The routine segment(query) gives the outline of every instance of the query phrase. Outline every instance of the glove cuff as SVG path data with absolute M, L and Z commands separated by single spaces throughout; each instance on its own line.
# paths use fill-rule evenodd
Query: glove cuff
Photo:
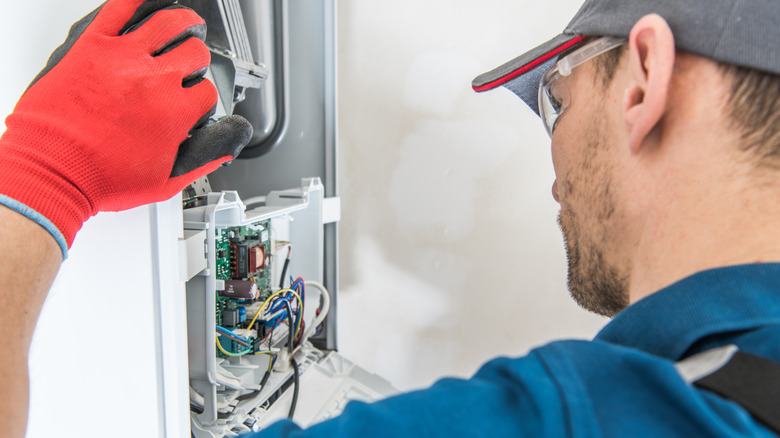
M 66 240 L 63 235 L 56 226 L 44 216 L 28 206 L 17 201 L 5 195 L 0 195 L 0 205 L 3 205 L 25 216 L 29 219 L 37 223 L 50 233 L 61 249 L 63 261 L 68 258 L 68 250 L 69 248 Z
M 77 232 L 91 215 L 93 210 L 88 200 L 70 180 L 56 171 L 55 163 L 48 163 L 44 157 L 36 154 L 36 148 L 40 143 L 30 139 L 14 130 L 8 129 L 0 139 L 0 203 L 24 215 L 42 226 L 49 231 L 63 250 L 63 257 L 67 257 L 67 250 L 72 244 Z M 57 156 L 53 159 L 63 159 Z

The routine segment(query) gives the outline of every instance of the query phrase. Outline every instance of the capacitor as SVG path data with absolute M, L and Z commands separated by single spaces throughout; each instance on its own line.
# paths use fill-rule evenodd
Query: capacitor
M 219 291 L 220 295 L 228 298 L 240 300 L 253 300 L 258 298 L 259 292 L 256 282 L 245 280 L 225 280 L 225 290 Z

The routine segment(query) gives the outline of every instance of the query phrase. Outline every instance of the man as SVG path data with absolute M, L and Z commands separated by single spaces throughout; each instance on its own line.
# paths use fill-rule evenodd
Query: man
M 503 86 L 518 94 L 539 115 L 552 139 L 552 155 L 557 179 L 552 190 L 561 207 L 560 220 L 569 259 L 569 287 L 574 298 L 586 309 L 614 318 L 592 342 L 571 341 L 548 344 L 519 359 L 499 359 L 488 363 L 469 380 L 443 379 L 426 390 L 405 394 L 372 405 L 350 404 L 342 416 L 300 432 L 292 423 L 279 423 L 258 436 L 677 436 L 776 436 L 780 431 L 780 267 L 779 235 L 780 193 L 780 75 L 780 2 L 727 0 L 588 0 L 561 36 L 473 81 L 477 92 Z
M 289 423 L 274 425 L 267 436 L 472 436 L 775 436 L 768 427 L 778 429 L 777 363 L 780 359 L 780 265 L 760 262 L 780 261 L 780 250 L 774 237 L 780 235 L 780 187 L 778 180 L 780 53 L 777 48 L 780 2 L 692 0 L 588 0 L 562 35 L 474 81 L 477 92 L 503 86 L 515 92 L 539 114 L 552 140 L 552 155 L 557 177 L 552 194 L 561 205 L 560 219 L 569 257 L 569 284 L 572 295 L 585 309 L 615 317 L 592 342 L 556 342 L 537 349 L 524 358 L 492 360 L 469 380 L 444 379 L 428 389 L 395 397 L 373 405 L 353 404 L 339 417 L 300 433 Z
M 551 138 L 556 177 L 552 194 L 561 205 L 560 221 L 568 252 L 570 290 L 577 301 L 591 311 L 615 317 L 592 342 L 573 341 L 550 343 L 522 358 L 493 360 L 469 380 L 445 379 L 424 390 L 401 395 L 373 404 L 351 403 L 341 416 L 302 431 L 291 422 L 279 422 L 258 436 L 775 436 L 769 427 L 777 428 L 772 373 L 780 359 L 780 264 L 780 249 L 773 239 L 778 235 L 778 147 L 780 136 L 776 98 L 780 93 L 779 2 L 710 0 L 588 0 L 561 36 L 474 81 L 478 92 L 502 85 L 517 93 L 540 115 Z M 30 330 L 58 260 L 55 241 L 41 226 L 18 214 L 2 212 L 15 230 L 36 234 L 39 245 L 22 245 L 6 227 L 0 240 L 31 268 L 9 259 L 3 261 L 3 291 L 11 287 L 7 267 L 49 272 L 38 284 L 36 297 L 2 297 L 22 300 L 29 313 L 15 322 Z M 0 148 L 18 153 L 17 166 L 37 161 L 41 144 L 33 137 L 13 134 L 24 124 L 25 94 L 10 119 Z M 44 215 L 63 234 L 71 237 L 83 215 L 66 222 L 38 204 L 33 194 L 21 199 L 6 195 Z M 112 202 L 91 204 L 92 209 L 128 207 L 106 176 L 88 186 Z M 2 332 L 19 353 L 29 344 L 29 332 L 9 329 L 3 317 Z M 139 203 L 168 196 L 165 179 L 143 186 L 153 193 Z M 104 6 L 127 23 L 119 4 L 134 10 L 141 1 L 115 0 Z M 3 425 L 25 412 L 3 400 Z M 3 362 L 2 388 L 13 383 Z M 27 390 L 18 383 L 8 394 L 22 394 Z M 1 176 L 13 168 L 0 158 Z M 42 136 L 57 126 L 45 126 L 36 130 Z M 741 382 L 720 377 L 724 369 Z M 178 136 L 162 143 L 179 146 Z M 137 29 L 155 24 L 151 18 Z M 98 13 L 95 23 L 109 15 Z M 171 118 L 176 111 L 160 111 Z

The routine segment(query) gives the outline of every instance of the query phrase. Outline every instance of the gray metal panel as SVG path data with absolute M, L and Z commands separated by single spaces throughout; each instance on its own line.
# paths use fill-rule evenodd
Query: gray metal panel
M 334 29 L 333 23 L 326 23 L 326 17 L 332 19 L 333 1 L 306 0 L 289 2 L 289 77 L 290 98 L 288 103 L 290 114 L 288 129 L 276 148 L 262 157 L 236 160 L 230 167 L 220 169 L 209 176 L 214 190 L 237 190 L 243 199 L 297 186 L 304 177 L 319 177 L 324 183 L 327 197 L 335 195 L 335 165 L 327 155 L 327 146 L 335 143 L 335 74 L 325 70 L 335 68 L 333 60 L 326 60 L 326 42 L 332 45 L 335 39 L 325 37 L 325 32 Z M 335 50 L 331 49 L 327 51 L 333 56 Z
M 336 116 L 336 29 L 335 18 L 336 0 L 298 0 L 287 2 L 288 26 L 288 82 L 289 92 L 287 129 L 275 148 L 265 155 L 255 158 L 235 160 L 231 166 L 220 169 L 209 176 L 213 190 L 236 190 L 244 199 L 298 186 L 302 178 L 319 177 L 324 184 L 326 197 L 338 196 L 337 177 Z M 326 321 L 323 336 L 317 346 L 328 349 L 336 349 L 336 330 L 335 317 L 337 305 L 338 274 L 337 224 L 326 225 L 324 285 L 331 291 L 333 311 Z M 255 47 L 263 46 L 261 42 L 252 42 Z M 249 100 L 241 105 L 250 104 Z

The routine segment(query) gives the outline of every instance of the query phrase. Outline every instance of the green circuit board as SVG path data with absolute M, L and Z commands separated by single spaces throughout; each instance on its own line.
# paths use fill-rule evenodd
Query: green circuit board
M 244 277 L 235 275 L 234 269 L 231 265 L 231 261 L 234 255 L 234 244 L 256 241 L 260 247 L 261 246 L 268 260 L 270 260 L 271 249 L 270 229 L 269 231 L 270 221 L 265 221 L 259 223 L 252 227 L 243 226 L 241 227 L 229 227 L 216 230 L 216 235 L 215 244 L 217 255 L 216 259 L 217 273 L 217 278 L 221 280 L 240 279 L 245 279 L 254 278 L 258 283 L 258 287 L 262 292 L 267 289 L 270 289 L 271 278 L 270 263 L 265 263 L 265 267 L 253 275 Z
M 220 228 L 215 231 L 216 271 L 216 278 L 223 281 L 234 280 L 247 280 L 254 281 L 257 285 L 259 293 L 259 300 L 265 300 L 272 292 L 272 265 L 271 260 L 272 242 L 270 234 L 270 221 L 264 221 L 248 226 Z M 239 246 L 255 248 L 261 248 L 264 260 L 263 267 L 255 272 L 247 272 L 237 267 Z M 227 309 L 234 309 L 240 306 L 245 306 L 246 302 L 240 302 L 216 293 L 216 322 L 219 327 L 223 325 L 223 311 Z

